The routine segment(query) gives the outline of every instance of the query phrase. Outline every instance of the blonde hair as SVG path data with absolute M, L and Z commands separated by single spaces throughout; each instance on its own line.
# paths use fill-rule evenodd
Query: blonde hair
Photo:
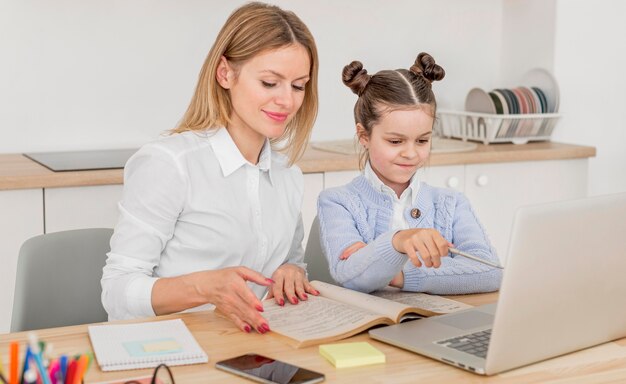
M 283 141 L 287 144 L 282 151 L 286 152 L 291 165 L 299 159 L 306 148 L 318 109 L 318 95 L 317 84 L 319 62 L 314 38 L 304 23 L 292 12 L 283 10 L 277 6 L 253 2 L 239 8 L 232 13 L 220 31 L 200 71 L 198 83 L 191 101 L 182 119 L 172 133 L 225 127 L 229 124 L 232 111 L 232 105 L 228 91 L 220 86 L 216 78 L 217 68 L 222 56 L 236 67 L 244 63 L 260 53 L 299 43 L 308 51 L 310 62 L 310 80 L 306 83 L 303 103 L 280 137 L 271 140 L 272 144 Z

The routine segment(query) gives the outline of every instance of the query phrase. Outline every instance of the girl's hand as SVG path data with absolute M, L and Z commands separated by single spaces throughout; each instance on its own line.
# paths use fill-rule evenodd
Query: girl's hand
M 392 237 L 392 245 L 398 252 L 405 253 L 416 267 L 426 266 L 438 268 L 441 264 L 440 258 L 448 255 L 448 248 L 454 246 L 444 238 L 437 230 L 430 228 L 419 228 L 413 229 L 401 230 Z
M 340 256 L 340 260 L 346 260 L 354 253 L 367 245 L 363 242 L 356 242 L 350 246 L 345 249 Z M 400 271 L 389 283 L 389 285 L 398 288 L 403 288 L 404 282 L 404 278 L 403 271 Z
M 389 286 L 390 286 L 402 289 L 404 285 L 404 276 L 403 271 L 401 271 L 389 282 Z
M 360 242 L 360 241 L 353 244 L 345 249 L 340 256 L 340 260 L 346 260 L 354 253 L 367 245 L 363 242 Z
M 194 274 L 202 278 L 197 286 L 207 298 L 209 302 L 215 305 L 217 310 L 228 317 L 243 331 L 248 333 L 253 329 L 262 334 L 270 330 L 267 320 L 261 316 L 260 312 L 263 312 L 262 304 L 245 282 L 250 281 L 265 286 L 272 284 L 272 280 L 255 271 L 245 267 L 231 267 L 219 270 L 198 272 Z
M 293 264 L 283 264 L 276 270 L 272 276 L 273 283 L 268 296 L 269 298 L 273 297 L 278 305 L 284 305 L 285 301 L 285 295 L 287 300 L 293 304 L 297 304 L 301 300 L 308 300 L 307 292 L 316 296 L 320 294 L 308 281 L 305 270 Z

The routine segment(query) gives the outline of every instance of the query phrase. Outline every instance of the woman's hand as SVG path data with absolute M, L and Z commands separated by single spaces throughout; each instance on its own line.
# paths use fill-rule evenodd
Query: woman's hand
M 245 267 L 231 267 L 219 270 L 199 272 L 192 274 L 196 288 L 202 296 L 206 297 L 206 301 L 215 305 L 217 310 L 232 320 L 238 328 L 248 333 L 253 329 L 260 333 L 265 333 L 270 330 L 267 320 L 259 313 L 263 311 L 262 303 L 247 285 L 248 281 L 264 286 L 272 285 L 272 280 L 255 271 Z
M 297 304 L 299 300 L 307 300 L 307 293 L 315 295 L 319 295 L 319 293 L 309 282 L 306 276 L 305 270 L 293 264 L 283 264 L 276 270 L 272 276 L 273 283 L 268 296 L 269 298 L 273 297 L 278 305 L 284 305 L 285 301 L 285 295 L 287 300 L 293 304 Z
M 392 238 L 392 245 L 399 253 L 405 253 L 416 267 L 426 266 L 438 268 L 441 264 L 440 258 L 448 255 L 448 248 L 454 246 L 444 238 L 437 230 L 430 228 L 417 228 L 398 231 Z

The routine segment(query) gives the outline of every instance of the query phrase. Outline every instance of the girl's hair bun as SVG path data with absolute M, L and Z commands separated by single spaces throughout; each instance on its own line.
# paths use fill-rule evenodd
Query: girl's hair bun
M 410 67 L 410 71 L 417 75 L 420 75 L 430 83 L 441 80 L 445 77 L 445 72 L 443 68 L 437 64 L 435 62 L 434 58 L 427 53 L 423 52 L 417 56 L 414 64 Z
M 342 80 L 344 84 L 350 88 L 353 92 L 359 96 L 362 94 L 365 88 L 370 80 L 372 76 L 367 74 L 367 70 L 364 69 L 362 63 L 358 61 L 353 61 L 353 62 L 345 66 L 342 73 Z

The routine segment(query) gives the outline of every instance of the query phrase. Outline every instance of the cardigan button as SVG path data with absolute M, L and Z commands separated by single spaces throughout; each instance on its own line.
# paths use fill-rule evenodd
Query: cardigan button
M 415 208 L 413 208 L 410 213 L 412 218 L 416 219 L 420 217 L 421 215 L 421 211 L 419 209 Z

